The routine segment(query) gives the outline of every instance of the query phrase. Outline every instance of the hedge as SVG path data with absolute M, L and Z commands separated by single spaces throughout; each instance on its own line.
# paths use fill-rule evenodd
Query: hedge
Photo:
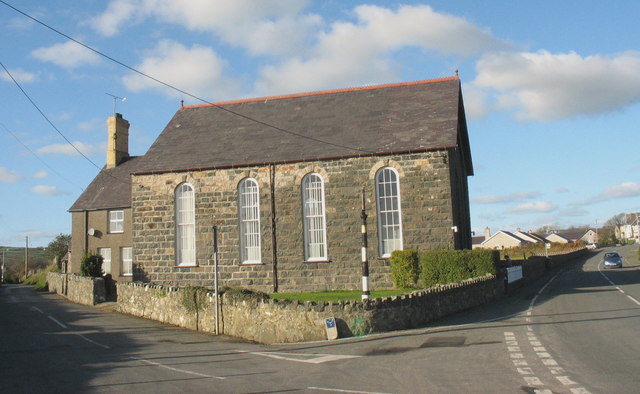
M 390 260 L 390 269 L 393 282 L 396 288 L 406 289 L 411 288 L 416 288 L 418 283 L 419 275 L 420 271 L 419 266 L 419 255 L 417 250 L 397 250 L 392 252 Z
M 463 280 L 490 274 L 497 275 L 499 268 L 499 252 L 490 250 L 436 250 L 424 252 L 420 256 L 420 282 L 423 287 L 427 288 L 439 284 L 445 284 L 457 282 Z

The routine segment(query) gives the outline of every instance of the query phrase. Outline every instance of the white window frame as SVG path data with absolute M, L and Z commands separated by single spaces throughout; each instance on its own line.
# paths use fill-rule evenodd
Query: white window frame
M 111 274 L 112 273 L 111 260 L 112 255 L 111 252 L 111 248 L 98 248 L 97 251 L 99 255 L 103 257 L 103 262 L 102 267 L 103 275 Z
M 112 210 L 108 212 L 109 218 L 109 233 L 124 233 L 124 210 Z
M 176 238 L 176 266 L 196 266 L 196 261 L 195 219 L 195 190 L 192 184 L 186 183 L 181 183 L 175 190 L 175 202 Z
M 382 167 L 376 174 L 375 181 L 377 213 L 377 219 L 379 251 L 381 257 L 386 258 L 391 256 L 392 251 L 403 249 L 402 213 L 401 208 L 399 173 L 394 167 Z
M 132 247 L 120 247 L 121 270 L 120 275 L 123 276 L 133 276 L 133 256 Z
M 260 219 L 260 211 L 259 188 L 258 182 L 252 178 L 246 178 L 238 183 L 238 211 L 240 235 L 241 261 L 244 264 L 252 264 L 261 263 L 261 242 Z
M 305 261 L 327 261 L 326 211 L 325 206 L 324 181 L 320 174 L 316 173 L 309 173 L 303 179 L 301 185 L 302 191 L 304 246 Z

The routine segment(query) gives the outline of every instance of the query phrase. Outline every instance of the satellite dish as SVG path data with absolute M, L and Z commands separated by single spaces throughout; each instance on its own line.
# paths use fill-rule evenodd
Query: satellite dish
M 93 228 L 89 228 L 87 232 L 89 234 L 87 235 L 93 236 L 95 233 L 95 229 Z

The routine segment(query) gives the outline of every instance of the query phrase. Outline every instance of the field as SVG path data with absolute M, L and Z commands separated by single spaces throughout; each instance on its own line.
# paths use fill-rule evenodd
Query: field
M 2 264 L 2 260 L 4 257 L 4 283 L 16 283 L 24 278 L 25 262 L 25 247 L 6 247 L 0 246 L 0 264 Z M 37 271 L 45 268 L 49 263 L 45 255 L 43 246 L 36 248 L 29 248 L 28 253 L 28 269 L 30 274 L 37 272 Z

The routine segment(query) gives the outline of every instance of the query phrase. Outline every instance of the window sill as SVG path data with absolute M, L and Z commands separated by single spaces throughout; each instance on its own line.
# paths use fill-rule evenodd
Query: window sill
M 302 262 L 305 263 L 330 263 L 333 261 L 329 260 L 306 260 Z
M 174 267 L 181 268 L 187 268 L 196 267 L 199 265 L 195 263 L 186 263 L 184 264 L 177 265 Z
M 253 265 L 262 265 L 266 264 L 261 261 L 249 261 L 247 262 L 242 262 L 241 265 L 248 265 L 246 266 Z

